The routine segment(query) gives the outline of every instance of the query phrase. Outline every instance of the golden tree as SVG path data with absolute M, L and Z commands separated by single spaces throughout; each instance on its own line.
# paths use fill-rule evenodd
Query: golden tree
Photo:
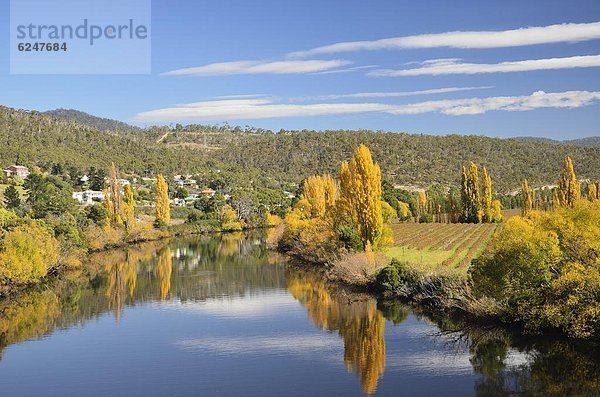
M 572 160 L 568 155 L 564 160 L 562 172 L 558 182 L 558 192 L 557 196 L 559 205 L 573 207 L 575 203 L 580 199 L 580 185 L 577 180 Z
M 587 197 L 588 201 L 592 202 L 598 199 L 598 186 L 594 182 L 590 182 L 588 185 L 588 192 Z
M 534 197 L 534 193 L 533 189 L 529 185 L 526 179 L 522 183 L 521 192 L 523 204 L 522 205 L 522 216 L 525 216 L 530 213 L 533 209 Z
M 480 192 L 478 168 L 475 163 L 471 161 L 468 169 L 463 166 L 462 173 L 461 193 L 462 203 L 462 221 L 469 223 L 477 223 L 481 220 L 480 207 Z
M 337 185 L 334 179 L 329 175 L 324 175 L 320 176 L 316 175 L 308 178 L 304 181 L 302 197 L 307 200 L 310 205 L 310 217 L 321 217 L 330 212 L 334 208 L 338 193 Z
M 383 222 L 381 204 L 382 189 L 381 184 L 381 173 L 379 165 L 373 161 L 370 150 L 362 143 L 356 150 L 353 157 L 349 163 L 344 161 L 340 168 L 340 208 L 345 217 L 358 232 L 364 245 L 370 244 L 376 248 L 383 231 Z
M 123 221 L 125 225 L 127 230 L 131 230 L 135 224 L 135 204 L 132 187 L 129 184 L 124 187 L 124 198 L 122 207 L 123 209 Z
M 113 162 L 109 170 L 107 185 L 104 190 L 104 194 L 105 200 L 104 204 L 108 214 L 109 223 L 123 224 L 123 206 L 122 187 L 119 178 L 119 172 L 114 162 Z
M 428 200 L 427 193 L 423 190 L 418 192 L 418 196 L 417 200 L 419 215 L 423 215 L 423 214 L 427 213 L 428 207 Z
M 492 204 L 492 181 L 490 175 L 489 175 L 485 166 L 483 166 L 482 173 L 482 184 L 481 207 L 482 221 L 486 223 L 490 223 L 494 221 L 494 218 Z
M 165 179 L 162 174 L 159 174 L 157 178 L 156 199 L 156 223 L 159 225 L 168 225 L 170 221 L 170 205 L 168 191 L 168 185 Z

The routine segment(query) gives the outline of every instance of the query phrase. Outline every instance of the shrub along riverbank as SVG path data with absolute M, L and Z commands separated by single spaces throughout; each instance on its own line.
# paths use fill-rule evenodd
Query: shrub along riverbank
M 331 176 L 314 176 L 305 181 L 300 199 L 286 216 L 278 245 L 279 249 L 302 261 L 326 266 L 328 278 L 362 289 L 383 293 L 392 297 L 418 303 L 439 311 L 454 312 L 477 319 L 519 325 L 525 333 L 558 332 L 573 338 L 592 338 L 600 336 L 600 198 L 595 184 L 588 183 L 587 199 L 583 199 L 571 160 L 566 157 L 553 200 L 537 207 L 533 191 L 523 182 L 523 216 L 514 216 L 498 227 L 492 225 L 472 243 L 445 255 L 446 241 L 432 246 L 443 255 L 427 258 L 430 263 L 426 267 L 421 256 L 421 266 L 400 259 L 399 249 L 389 248 L 393 241 L 393 233 L 385 216 L 379 168 L 366 147 L 360 146 L 349 163 L 344 162 L 341 167 L 339 189 Z M 484 184 L 481 190 L 476 166 L 471 163 L 468 174 L 463 168 L 462 210 L 460 220 L 473 223 L 499 221 L 499 209 L 491 199 L 491 179 L 484 170 Z M 427 241 L 434 239 L 406 236 L 405 241 L 417 240 L 416 245 L 431 246 Z M 444 237 L 454 238 L 453 229 L 439 225 Z M 468 228 L 462 231 L 463 236 L 475 236 L 476 232 Z M 435 235 L 436 229 L 426 231 L 429 238 Z M 424 197 L 422 209 L 428 208 Z

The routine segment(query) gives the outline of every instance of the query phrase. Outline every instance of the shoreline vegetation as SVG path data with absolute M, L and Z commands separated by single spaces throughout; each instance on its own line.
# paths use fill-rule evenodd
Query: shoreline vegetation
M 518 194 L 508 197 L 494 193 L 491 173 L 471 161 L 461 169 L 459 186 L 445 189 L 439 186 L 409 192 L 394 186 L 382 178 L 382 171 L 366 145 L 359 145 L 351 159 L 341 163 L 337 179 L 328 174 L 306 177 L 295 193 L 267 188 L 218 188 L 216 181 L 197 179 L 204 186 L 213 186 L 220 191 L 200 187 L 194 201 L 188 202 L 189 193 L 184 186 L 189 177 L 166 178 L 158 172 L 155 179 L 132 176 L 125 180 L 114 162 L 107 171 L 90 168 L 83 183 L 77 169 L 69 170 L 59 163 L 45 169 L 37 167 L 24 179 L 4 177 L 0 214 L 0 297 L 44 281 L 48 276 L 71 269 L 84 269 L 84 258 L 92 253 L 143 242 L 187 235 L 269 228 L 267 245 L 307 264 L 323 267 L 326 279 L 395 299 L 415 303 L 443 313 L 454 313 L 471 319 L 519 326 L 525 334 L 558 333 L 581 339 L 597 337 L 600 329 L 600 185 L 594 181 L 578 182 L 572 160 L 566 156 L 556 187 L 534 190 L 525 179 Z M 103 201 L 76 206 L 74 188 L 82 191 L 84 183 L 102 195 Z M 510 209 L 504 211 L 502 203 L 511 203 Z M 219 187 L 233 182 L 218 180 Z
M 451 217 L 474 228 L 487 224 L 498 224 L 471 246 L 459 244 L 471 259 L 466 266 L 450 267 L 446 259 L 434 266 L 425 264 L 424 255 L 430 255 L 457 240 L 461 232 L 467 241 L 476 231 L 445 230 L 445 243 L 434 240 L 427 245 L 427 231 L 420 238 L 423 245 L 420 264 L 401 259 L 400 248 L 405 255 L 410 246 L 394 246 L 389 217 L 385 215 L 389 203 L 382 200 L 380 169 L 365 146 L 360 146 L 350 162 L 341 164 L 339 187 L 330 175 L 312 177 L 305 180 L 300 198 L 279 227 L 277 247 L 295 259 L 324 267 L 327 279 L 364 291 L 379 293 L 389 298 L 415 303 L 443 313 L 456 314 L 478 321 L 499 323 L 520 328 L 525 334 L 558 333 L 570 338 L 584 339 L 597 337 L 600 331 L 600 202 L 596 183 L 588 182 L 587 196 L 583 199 L 571 159 L 567 157 L 552 199 L 535 200 L 533 191 L 524 180 L 521 194 L 524 205 L 520 216 L 514 216 L 503 222 L 500 203 L 492 198 L 491 178 L 484 166 L 481 184 L 477 166 L 473 163 L 463 169 L 460 201 Z M 416 219 L 426 222 L 431 215 L 427 197 L 419 193 L 416 206 Z M 406 203 L 398 204 L 398 208 L 405 209 Z M 444 224 L 437 224 L 438 232 Z

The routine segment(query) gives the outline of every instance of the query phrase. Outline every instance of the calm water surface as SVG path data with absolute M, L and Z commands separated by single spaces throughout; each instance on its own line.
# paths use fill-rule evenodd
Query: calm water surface
M 0 303 L 0 396 L 199 396 L 302 395 L 350 396 L 367 394 L 421 396 L 600 395 L 600 351 L 591 344 L 580 346 L 564 342 L 514 338 L 500 330 L 468 328 L 447 319 L 429 318 L 397 303 L 383 302 L 328 286 L 313 274 L 287 268 L 281 258 L 266 250 L 262 237 L 236 234 L 143 245 L 125 250 L 95 255 L 90 260 L 91 276 L 73 273 L 44 287 Z

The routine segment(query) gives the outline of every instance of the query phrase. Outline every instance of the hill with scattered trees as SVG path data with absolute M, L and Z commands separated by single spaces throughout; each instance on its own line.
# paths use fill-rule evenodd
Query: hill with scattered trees
M 588 147 L 551 141 L 508 139 L 456 135 L 438 136 L 361 130 L 315 131 L 272 131 L 247 127 L 213 126 L 196 125 L 139 129 L 129 126 L 120 129 L 120 124 L 108 123 L 111 127 L 101 130 L 90 126 L 90 122 L 75 118 L 67 119 L 33 111 L 23 111 L 0 106 L 0 164 L 19 163 L 29 165 L 59 163 L 85 170 L 93 166 L 107 169 L 111 162 L 116 162 L 124 172 L 146 175 L 162 172 L 168 174 L 219 174 L 223 184 L 269 184 L 274 187 L 299 182 L 310 175 L 326 172 L 337 175 L 337 164 L 351 156 L 354 149 L 362 143 L 367 145 L 381 166 L 383 178 L 395 184 L 429 187 L 435 184 L 446 186 L 458 186 L 461 168 L 471 160 L 486 167 L 493 179 L 495 191 L 506 192 L 518 189 L 522 180 L 526 178 L 532 186 L 554 184 L 565 156 L 572 157 L 579 178 L 600 179 L 600 147 Z M 79 112 L 64 111 L 73 115 Z
M 120 121 L 111 119 L 98 117 L 84 112 L 72 109 L 61 109 L 63 108 L 43 112 L 46 114 L 55 117 L 77 122 L 84 125 L 94 128 L 101 131 L 118 132 L 125 132 L 140 131 L 140 128 L 128 124 Z

